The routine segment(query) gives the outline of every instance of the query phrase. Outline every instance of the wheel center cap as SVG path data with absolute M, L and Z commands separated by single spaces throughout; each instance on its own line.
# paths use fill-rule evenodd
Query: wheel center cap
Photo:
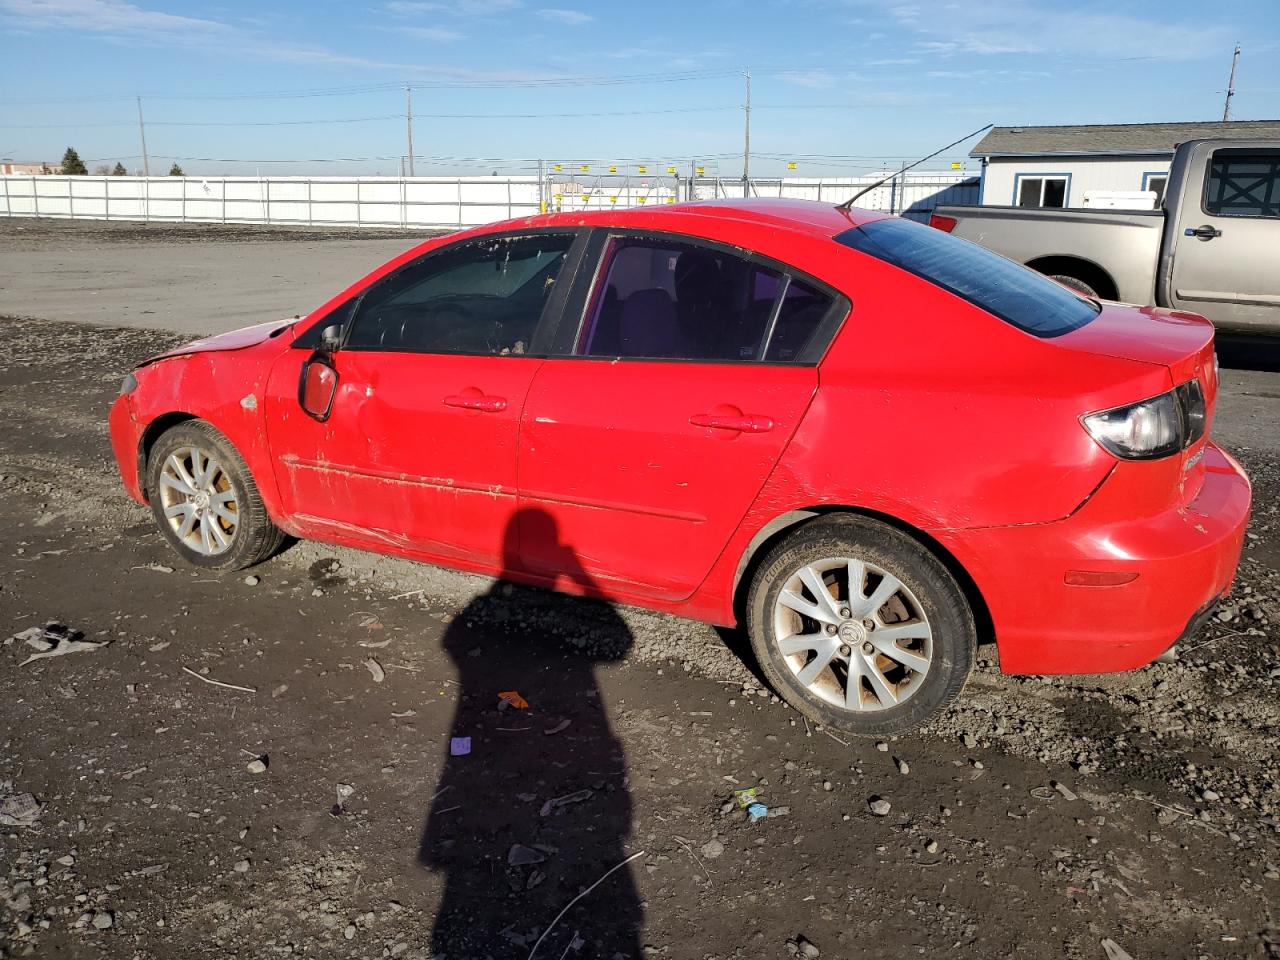
M 194 505 L 199 509 L 206 509 L 210 504 L 210 494 L 205 491 L 200 491 L 195 496 L 193 500 Z
M 867 638 L 867 632 L 865 628 L 858 620 L 846 620 L 839 625 L 838 636 L 843 643 L 852 646 L 860 646 Z

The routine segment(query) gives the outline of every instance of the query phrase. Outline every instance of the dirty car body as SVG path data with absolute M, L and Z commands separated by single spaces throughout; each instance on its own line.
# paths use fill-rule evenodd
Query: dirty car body
M 916 544 L 954 583 L 977 630 L 994 636 L 1003 670 L 1021 673 L 1099 673 L 1141 667 L 1170 647 L 1230 589 L 1251 501 L 1243 470 L 1209 439 L 1217 388 L 1212 325 L 1196 315 L 1089 301 L 965 241 L 881 214 L 792 201 L 745 201 L 527 218 L 432 239 L 383 266 L 296 323 L 267 324 L 207 339 L 149 361 L 131 374 L 111 413 L 111 436 L 126 490 L 143 504 L 156 498 L 146 479 L 153 447 L 168 430 L 195 419 L 209 425 L 242 457 L 271 523 L 286 533 L 727 624 L 740 623 L 764 559 L 807 525 L 849 517 Z M 835 586 L 820 600 L 809 586 L 790 587 L 808 627 L 831 634 L 837 659 L 872 645 L 884 611 L 858 615 L 862 592 Z M 1003 301 L 1000 284 L 974 282 L 992 269 L 989 257 L 1035 281 L 1021 296 Z M 900 693 L 872 677 L 856 696 L 895 704 Z M 585 576 L 563 576 L 563 546 L 572 549 Z M 814 660 L 804 651 L 788 661 L 806 683 Z M 938 635 L 904 649 L 937 655 Z M 1150 448 L 1124 447 L 1146 429 Z

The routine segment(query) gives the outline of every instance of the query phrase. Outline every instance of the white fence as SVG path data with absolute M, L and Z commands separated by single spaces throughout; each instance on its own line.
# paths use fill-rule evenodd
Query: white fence
M 799 198 L 839 203 L 880 177 L 751 179 L 748 189 L 742 180 L 609 174 L 538 177 L 381 178 L 223 177 L 0 176 L 0 212 L 1 216 L 290 225 L 413 228 L 456 228 L 538 213 L 541 209 L 568 211 L 665 204 L 683 200 L 751 196 Z M 975 204 L 978 193 L 977 178 L 955 173 L 912 173 L 899 176 L 858 199 L 857 206 L 924 219 L 937 203 Z

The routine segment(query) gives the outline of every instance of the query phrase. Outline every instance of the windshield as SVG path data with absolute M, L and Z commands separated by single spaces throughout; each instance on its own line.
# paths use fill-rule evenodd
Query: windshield
M 834 238 L 840 243 L 903 269 L 965 299 L 1018 328 L 1039 337 L 1055 337 L 1084 326 L 1100 313 L 1100 306 L 1040 274 L 977 245 L 935 229 L 900 219 L 883 219 L 847 231 Z

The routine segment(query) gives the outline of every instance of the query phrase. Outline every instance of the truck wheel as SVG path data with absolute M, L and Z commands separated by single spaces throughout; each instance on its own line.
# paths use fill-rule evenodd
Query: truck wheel
M 152 511 L 162 534 L 184 560 L 197 567 L 229 571 L 249 567 L 266 559 L 282 545 L 285 535 L 269 518 L 255 483 L 243 459 L 229 441 L 209 423 L 197 419 L 178 424 L 161 435 L 150 452 L 147 465 L 147 489 Z
M 907 732 L 928 723 L 958 697 L 971 671 L 976 647 L 976 624 L 964 595 L 946 567 L 918 541 L 895 529 L 863 517 L 843 516 L 811 520 L 771 550 L 754 574 L 748 599 L 747 626 L 753 650 L 769 683 L 790 705 L 812 720 L 858 735 L 881 736 Z
M 1094 288 L 1087 283 L 1074 277 L 1066 275 L 1050 275 L 1050 279 L 1055 281 L 1090 298 L 1098 299 L 1098 294 Z

